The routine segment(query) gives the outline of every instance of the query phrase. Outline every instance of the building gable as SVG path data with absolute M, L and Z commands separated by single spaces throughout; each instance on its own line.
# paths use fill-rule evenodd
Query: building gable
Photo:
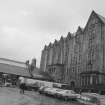
M 72 36 L 70 32 L 68 32 L 67 37 L 68 40 L 70 40 Z
M 79 26 L 77 30 L 76 35 L 81 34 L 83 33 L 83 29 Z
M 101 24 L 105 22 L 103 20 L 104 20 L 104 17 L 101 16 L 97 14 L 96 12 L 92 11 L 92 12 L 84 29 L 84 33 L 85 33 L 85 31 L 90 27 L 91 24 L 101 23 Z M 103 19 L 103 20 L 102 20 Z

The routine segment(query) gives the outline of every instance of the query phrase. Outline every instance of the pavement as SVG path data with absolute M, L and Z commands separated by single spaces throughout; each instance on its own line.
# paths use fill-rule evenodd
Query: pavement
M 105 105 L 105 95 L 100 95 L 100 97 L 99 97 L 102 105 Z
M 29 91 L 25 91 L 25 94 L 21 94 L 19 93 L 19 89 L 17 88 L 1 87 L 3 88 L 0 87 L 0 105 L 81 105 L 81 104 L 74 102 L 68 102 L 52 98 L 53 97 L 49 97 L 42 95 L 41 95 L 37 92 Z
M 0 105 L 37 105 L 38 103 L 38 101 L 33 101 L 35 100 L 27 95 L 24 95 L 20 94 L 18 89 L 15 89 L 3 87 L 3 88 L 0 89 Z

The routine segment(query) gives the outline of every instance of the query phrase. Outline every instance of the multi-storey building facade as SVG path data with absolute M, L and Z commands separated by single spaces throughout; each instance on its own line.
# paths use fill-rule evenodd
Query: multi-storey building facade
M 86 25 L 83 30 L 81 27 L 78 27 L 78 28 L 77 32 L 73 33 L 73 34 L 69 32 L 66 38 L 61 37 L 59 41 L 55 40 L 55 41 L 52 45 L 51 43 L 43 49 L 41 59 L 41 64 L 40 66 L 41 70 L 45 71 L 49 71 L 53 67 L 52 65 L 57 65 L 57 67 L 54 66 L 56 69 L 54 70 L 58 70 L 58 65 L 62 67 L 64 69 L 59 72 L 63 72 L 64 75 L 61 76 L 63 76 L 61 82 L 67 83 L 71 85 L 72 86 L 86 86 L 94 84 L 98 84 L 105 83 L 105 42 L 105 18 L 101 16 L 93 11 L 90 16 Z M 59 77 L 59 73 L 55 75 Z

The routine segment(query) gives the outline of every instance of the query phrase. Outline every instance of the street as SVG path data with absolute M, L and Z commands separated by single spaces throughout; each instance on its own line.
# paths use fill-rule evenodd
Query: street
M 19 89 L 15 88 L 6 87 L 2 87 L 1 89 L 0 87 L 0 105 L 82 105 L 76 102 L 70 102 L 70 101 L 68 102 L 56 99 L 42 95 L 41 95 L 37 92 L 27 91 L 26 90 L 24 95 L 19 93 Z

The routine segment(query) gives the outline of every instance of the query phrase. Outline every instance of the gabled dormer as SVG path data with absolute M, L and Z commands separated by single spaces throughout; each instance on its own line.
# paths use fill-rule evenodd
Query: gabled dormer
M 45 44 L 44 49 L 45 50 L 47 50 L 47 46 Z
M 52 46 L 52 44 L 51 41 L 48 47 L 51 48 Z
M 83 32 L 83 28 L 82 28 L 79 26 L 77 30 L 76 34 L 82 34 Z
M 72 36 L 73 35 L 69 32 L 68 31 L 67 38 L 68 39 L 70 40 Z
M 57 45 L 58 43 L 58 42 L 55 38 L 54 45 Z
M 61 35 L 60 41 L 64 41 L 64 37 L 62 36 Z

